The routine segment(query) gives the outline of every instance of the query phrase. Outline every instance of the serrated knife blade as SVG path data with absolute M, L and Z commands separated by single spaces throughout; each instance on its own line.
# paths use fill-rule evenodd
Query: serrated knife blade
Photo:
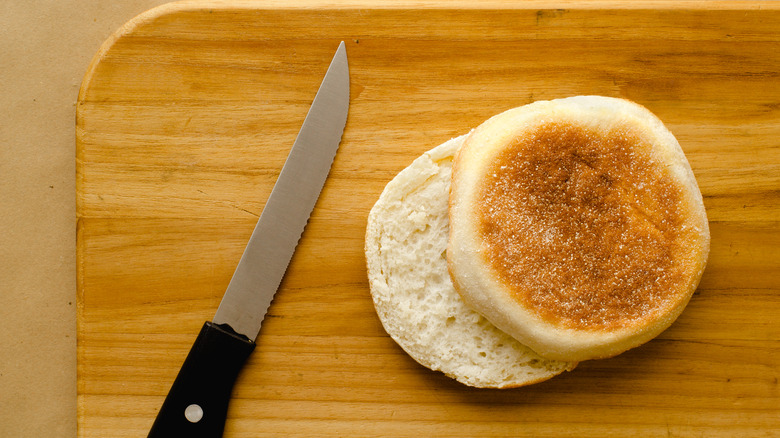
M 231 391 L 240 370 L 253 350 L 263 319 L 283 277 L 327 177 L 339 146 L 346 121 L 349 104 L 349 74 L 345 45 L 341 42 L 333 58 L 312 104 L 212 321 L 204 323 L 156 418 L 148 436 L 152 438 L 167 437 L 222 437 Z

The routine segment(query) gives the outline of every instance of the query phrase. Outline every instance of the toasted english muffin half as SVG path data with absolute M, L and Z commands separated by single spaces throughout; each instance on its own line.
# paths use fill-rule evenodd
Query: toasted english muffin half
M 454 285 L 466 304 L 502 330 L 547 359 L 573 362 L 612 356 L 650 340 L 671 325 L 685 307 L 696 288 L 706 264 L 710 237 L 705 209 L 694 175 L 678 142 L 660 120 L 644 107 L 626 100 L 596 96 L 575 97 L 537 102 L 495 115 L 470 133 L 454 159 L 449 209 L 448 266 Z

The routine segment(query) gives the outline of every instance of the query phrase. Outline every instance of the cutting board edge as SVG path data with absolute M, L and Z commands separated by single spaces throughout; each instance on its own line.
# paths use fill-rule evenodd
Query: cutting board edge
M 780 10 L 780 3 L 769 0 L 740 1 L 736 0 L 718 0 L 703 2 L 696 0 L 644 0 L 640 1 L 612 0 L 590 0 L 573 4 L 551 0 L 532 0 L 517 4 L 511 1 L 501 0 L 488 0 L 476 4 L 467 0 L 444 1 L 440 0 L 407 1 L 379 0 L 344 0 L 335 2 L 331 0 L 316 0 L 312 2 L 306 2 L 304 6 L 289 5 L 282 0 L 181 0 L 154 7 L 132 18 L 114 32 L 105 40 L 91 60 L 80 86 L 77 102 L 83 102 L 96 68 L 118 39 L 130 34 L 139 27 L 166 14 L 205 8 L 240 9 L 343 9 L 366 8 L 389 9 L 516 9 L 601 9 L 649 9 L 756 10 Z M 77 122 L 80 114 L 77 108 Z

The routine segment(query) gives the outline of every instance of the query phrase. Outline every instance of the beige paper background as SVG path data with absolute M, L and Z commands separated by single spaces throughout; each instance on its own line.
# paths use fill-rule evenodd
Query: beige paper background
M 105 39 L 132 17 L 166 0 L 0 0 L 0 156 L 0 283 L 0 437 L 71 437 L 76 435 L 76 391 L 75 146 L 75 105 L 82 78 L 93 56 Z

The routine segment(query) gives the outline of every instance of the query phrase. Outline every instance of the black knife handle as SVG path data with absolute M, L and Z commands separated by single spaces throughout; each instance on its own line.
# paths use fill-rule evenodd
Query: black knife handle
M 234 332 L 228 324 L 218 325 L 207 321 L 203 326 L 175 380 L 159 412 L 148 436 L 149 438 L 200 437 L 221 437 L 223 433 L 231 392 L 239 372 L 248 357 L 255 348 L 255 343 L 247 338 Z

